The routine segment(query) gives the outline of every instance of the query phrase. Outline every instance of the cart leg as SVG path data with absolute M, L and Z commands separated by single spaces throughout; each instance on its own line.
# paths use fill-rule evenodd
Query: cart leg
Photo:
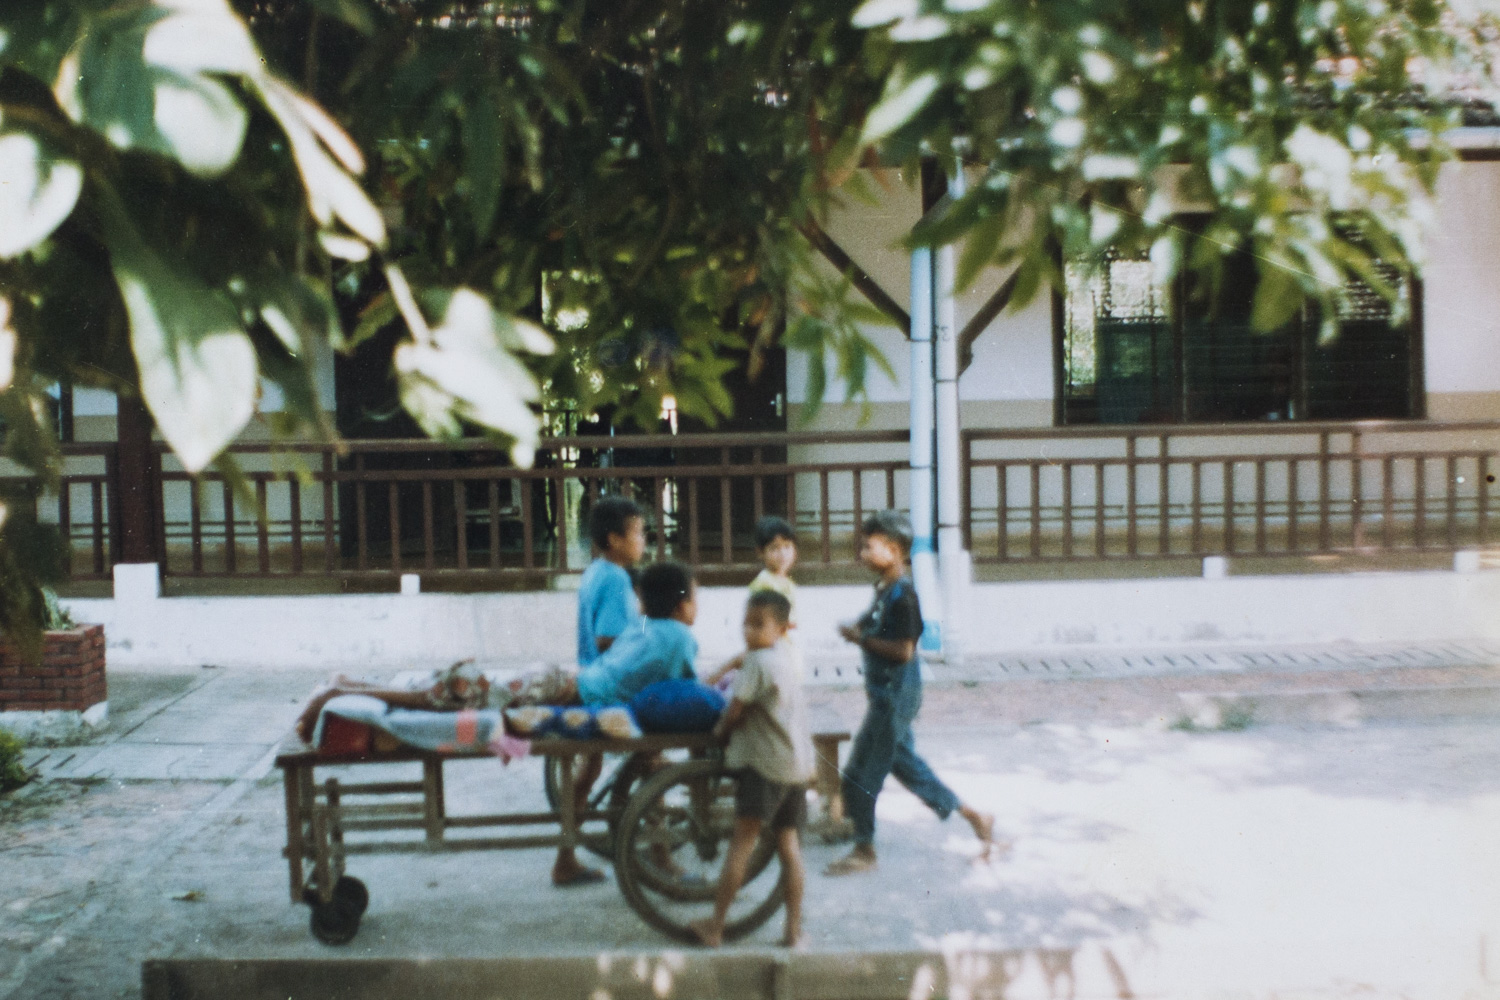
M 302 901 L 304 874 L 303 868 L 304 850 L 304 825 L 306 817 L 302 810 L 303 799 L 301 791 L 302 767 L 282 766 L 285 799 L 287 838 L 285 853 L 288 863 L 291 898 L 294 904 Z
M 575 757 L 570 754 L 563 754 L 558 757 L 559 798 L 558 807 L 560 823 L 560 836 L 559 847 L 563 849 L 574 849 L 578 843 L 578 825 L 576 811 L 576 786 Z
M 445 825 L 445 814 L 441 760 L 429 758 L 423 761 L 423 796 L 426 839 L 429 844 L 437 844 L 443 840 Z
M 313 818 L 318 792 L 315 777 L 315 768 L 310 764 L 298 767 L 298 791 L 300 802 L 299 814 L 302 824 L 301 838 L 303 845 L 302 858 L 305 863 L 312 856 L 308 846 L 313 840 Z
M 315 805 L 312 821 L 313 845 L 313 884 L 311 888 L 320 902 L 327 903 L 332 900 L 332 888 L 334 881 L 331 871 L 331 852 L 328 835 L 328 813 L 326 805 Z
M 844 804 L 842 799 L 840 774 L 838 762 L 840 739 L 814 735 L 816 766 L 816 778 L 815 782 L 821 805 L 822 820 L 835 824 L 844 818 Z
M 328 896 L 325 902 L 331 899 L 333 886 L 344 874 L 345 854 L 343 848 L 343 834 L 340 798 L 341 794 L 338 779 L 330 778 L 327 783 L 327 796 L 329 808 L 329 823 L 328 827 L 329 837 L 331 879 L 327 890 Z

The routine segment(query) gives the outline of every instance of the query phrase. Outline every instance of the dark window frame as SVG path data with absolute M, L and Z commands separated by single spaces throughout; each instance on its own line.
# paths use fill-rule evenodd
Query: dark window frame
M 1407 280 L 1410 299 L 1410 318 L 1406 324 L 1407 342 L 1406 416 L 1384 417 L 1355 417 L 1346 419 L 1382 419 L 1418 421 L 1427 419 L 1427 395 L 1425 385 L 1425 331 L 1424 284 L 1421 276 L 1413 274 Z M 1143 426 L 1138 423 L 1069 419 L 1069 388 L 1066 289 L 1054 288 L 1051 294 L 1054 374 L 1053 423 L 1054 427 L 1091 426 Z M 1171 325 L 1172 361 L 1172 420 L 1166 422 L 1185 425 L 1252 424 L 1272 421 L 1264 418 L 1257 420 L 1217 420 L 1209 418 L 1191 419 L 1187 416 L 1183 348 L 1185 277 L 1180 275 L 1173 280 L 1169 293 L 1171 298 L 1168 321 Z M 1292 422 L 1327 421 L 1333 418 L 1307 417 L 1308 367 L 1305 360 L 1306 339 L 1305 335 L 1288 337 L 1296 356 L 1290 366 L 1291 387 L 1288 396 L 1297 403 L 1296 410 L 1300 415 L 1285 417 Z M 1058 272 L 1065 275 L 1065 269 L 1059 265 Z

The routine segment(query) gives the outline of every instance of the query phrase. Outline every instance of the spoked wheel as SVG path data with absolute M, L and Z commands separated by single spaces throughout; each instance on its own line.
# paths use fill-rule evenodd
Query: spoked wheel
M 316 891 L 309 887 L 304 897 L 310 908 L 309 928 L 314 937 L 324 944 L 337 946 L 350 942 L 357 934 L 361 918 L 369 903 L 369 893 L 363 882 L 350 876 L 341 876 L 334 885 L 332 900 L 326 903 L 320 900 Z
M 607 861 L 613 861 L 615 856 L 615 841 L 620 822 L 632 792 L 638 787 L 642 776 L 646 771 L 645 761 L 651 755 L 639 754 L 628 758 L 607 778 L 597 782 L 589 798 L 589 811 L 604 811 L 608 831 L 606 836 L 588 836 L 583 842 L 582 846 Z M 557 756 L 547 756 L 544 765 L 544 790 L 549 809 L 555 812 L 559 809 L 560 761 Z M 581 758 L 575 758 L 575 774 L 581 765 Z
M 646 922 L 676 940 L 695 944 L 691 923 L 710 917 L 721 868 L 727 855 L 734 824 L 734 779 L 719 760 L 694 760 L 665 767 L 639 786 L 625 810 L 616 839 L 615 876 L 628 903 Z M 763 925 L 784 903 L 784 889 L 780 867 L 769 864 L 776 853 L 771 837 L 763 836 L 751 855 L 744 884 L 728 914 L 724 934 L 726 940 L 742 937 Z
M 590 836 L 583 839 L 581 846 L 609 861 L 613 852 L 613 832 L 618 811 L 610 809 L 611 803 L 607 788 L 601 798 L 600 789 L 597 785 L 590 796 L 589 809 L 605 808 L 610 814 L 609 825 L 610 833 L 604 837 Z M 544 761 L 544 790 L 549 809 L 554 812 L 558 811 L 560 799 L 559 795 L 561 762 L 559 757 L 550 755 Z M 584 758 L 576 756 L 574 765 L 576 774 Z

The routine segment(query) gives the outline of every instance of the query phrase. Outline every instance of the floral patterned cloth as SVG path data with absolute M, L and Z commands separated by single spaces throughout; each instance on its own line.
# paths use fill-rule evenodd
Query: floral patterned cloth
M 492 704 L 490 699 L 492 688 L 490 681 L 471 658 L 456 663 L 435 673 L 426 694 L 431 708 L 438 711 L 454 711 L 490 707 L 504 707 Z
M 423 678 L 421 682 L 426 691 L 429 705 L 435 711 L 455 711 L 480 708 L 506 708 L 519 705 L 573 705 L 578 701 L 575 669 L 557 665 L 545 665 L 528 669 L 511 678 L 493 677 L 483 671 L 470 659 L 458 662 Z

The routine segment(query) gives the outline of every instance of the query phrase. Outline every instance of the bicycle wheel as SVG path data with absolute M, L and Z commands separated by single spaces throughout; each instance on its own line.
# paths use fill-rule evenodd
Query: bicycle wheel
M 711 917 L 715 892 L 734 826 L 734 779 L 719 760 L 692 760 L 663 768 L 640 785 L 624 811 L 616 839 L 615 876 L 629 905 L 649 924 L 678 941 L 697 942 L 690 923 Z M 764 924 L 784 903 L 784 887 L 779 863 L 774 869 L 769 865 L 776 852 L 771 837 L 763 836 L 751 855 L 743 885 L 727 916 L 724 936 L 727 941 L 749 934 Z
M 596 782 L 590 794 L 588 805 L 589 811 L 604 811 L 607 828 L 607 834 L 587 836 L 582 842 L 582 846 L 607 861 L 612 861 L 615 853 L 614 844 L 616 832 L 631 792 L 638 781 L 642 769 L 634 763 L 636 755 L 624 760 L 612 773 Z M 549 809 L 555 812 L 559 809 L 560 761 L 557 756 L 547 756 L 544 763 L 544 792 Z M 579 764 L 580 758 L 575 758 L 575 774 Z

